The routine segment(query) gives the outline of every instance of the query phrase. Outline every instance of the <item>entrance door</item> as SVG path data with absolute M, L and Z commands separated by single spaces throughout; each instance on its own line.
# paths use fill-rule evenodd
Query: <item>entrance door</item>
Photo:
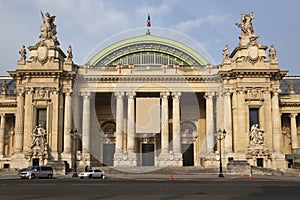
M 263 167 L 263 158 L 257 158 L 257 166 L 259 167 Z
M 154 166 L 154 144 L 142 144 L 142 166 Z
M 39 166 L 39 158 L 33 158 L 32 161 L 32 166 Z
M 193 144 L 182 144 L 183 158 L 183 166 L 194 166 L 194 151 Z
M 113 166 L 113 161 L 115 150 L 115 144 L 103 144 L 103 165 L 106 166 Z

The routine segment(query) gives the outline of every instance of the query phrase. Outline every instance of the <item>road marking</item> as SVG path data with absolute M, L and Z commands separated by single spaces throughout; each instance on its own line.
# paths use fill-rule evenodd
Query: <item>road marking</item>
M 81 186 L 88 185 L 111 185 L 109 184 L 98 184 L 94 183 L 96 184 L 71 184 L 73 185 L 77 185 Z

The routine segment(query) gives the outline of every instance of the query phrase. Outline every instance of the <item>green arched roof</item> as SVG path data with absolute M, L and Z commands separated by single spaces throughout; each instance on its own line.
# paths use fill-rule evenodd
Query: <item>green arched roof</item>
M 195 50 L 179 42 L 165 38 L 151 35 L 145 35 L 123 40 L 109 46 L 101 51 L 91 58 L 88 64 L 92 66 L 102 66 L 113 65 L 113 63 L 129 55 L 137 54 L 142 52 L 145 53 L 153 53 L 165 55 L 174 59 L 178 61 L 178 64 L 190 65 L 196 66 L 200 66 L 209 64 L 207 60 Z

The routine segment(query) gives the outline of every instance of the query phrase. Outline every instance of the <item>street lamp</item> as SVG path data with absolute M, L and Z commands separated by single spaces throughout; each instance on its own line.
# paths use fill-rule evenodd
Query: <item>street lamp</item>
M 224 128 L 223 132 L 219 127 L 217 138 L 219 141 L 220 148 L 220 152 L 219 156 L 220 154 L 219 163 L 220 163 L 219 166 L 219 173 L 218 177 L 224 177 L 223 173 L 222 172 L 222 153 L 221 148 L 222 150 L 221 146 L 222 147 L 221 143 L 223 142 L 221 142 L 224 138 L 225 140 L 226 132 Z
M 71 129 L 70 132 L 70 134 L 74 141 L 74 169 L 72 177 L 78 177 L 77 172 L 77 148 L 78 132 L 76 128 L 75 129 Z

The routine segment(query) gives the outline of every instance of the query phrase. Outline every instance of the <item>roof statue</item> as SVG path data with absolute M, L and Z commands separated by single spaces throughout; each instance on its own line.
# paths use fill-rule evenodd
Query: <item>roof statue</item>
M 229 55 L 229 48 L 227 44 L 223 50 L 223 62 L 229 61 L 230 60 Z
M 20 60 L 21 60 L 25 61 L 26 59 L 26 52 L 25 45 L 23 45 L 19 52 L 19 53 L 21 56 Z
M 275 48 L 273 44 L 272 44 L 270 48 L 269 49 L 269 56 L 271 61 L 277 61 L 276 49 Z
M 252 23 L 252 18 L 253 20 L 255 16 L 253 12 L 248 13 L 250 14 L 241 14 L 241 22 L 243 23 L 236 23 L 236 24 L 241 30 L 242 31 L 240 37 L 240 45 L 244 46 L 245 45 L 250 44 L 248 43 L 252 40 L 255 40 L 259 37 L 254 34 L 254 31 Z
M 73 59 L 72 48 L 70 44 L 67 51 L 68 54 L 67 59 L 68 60 L 72 60 Z
M 51 16 L 47 11 L 45 14 L 45 16 L 41 10 L 41 13 L 43 21 L 43 26 L 40 27 L 41 33 L 39 37 L 41 41 L 49 41 L 53 42 L 54 45 L 59 45 L 59 42 L 57 40 L 56 33 L 56 25 L 54 24 L 55 16 Z

